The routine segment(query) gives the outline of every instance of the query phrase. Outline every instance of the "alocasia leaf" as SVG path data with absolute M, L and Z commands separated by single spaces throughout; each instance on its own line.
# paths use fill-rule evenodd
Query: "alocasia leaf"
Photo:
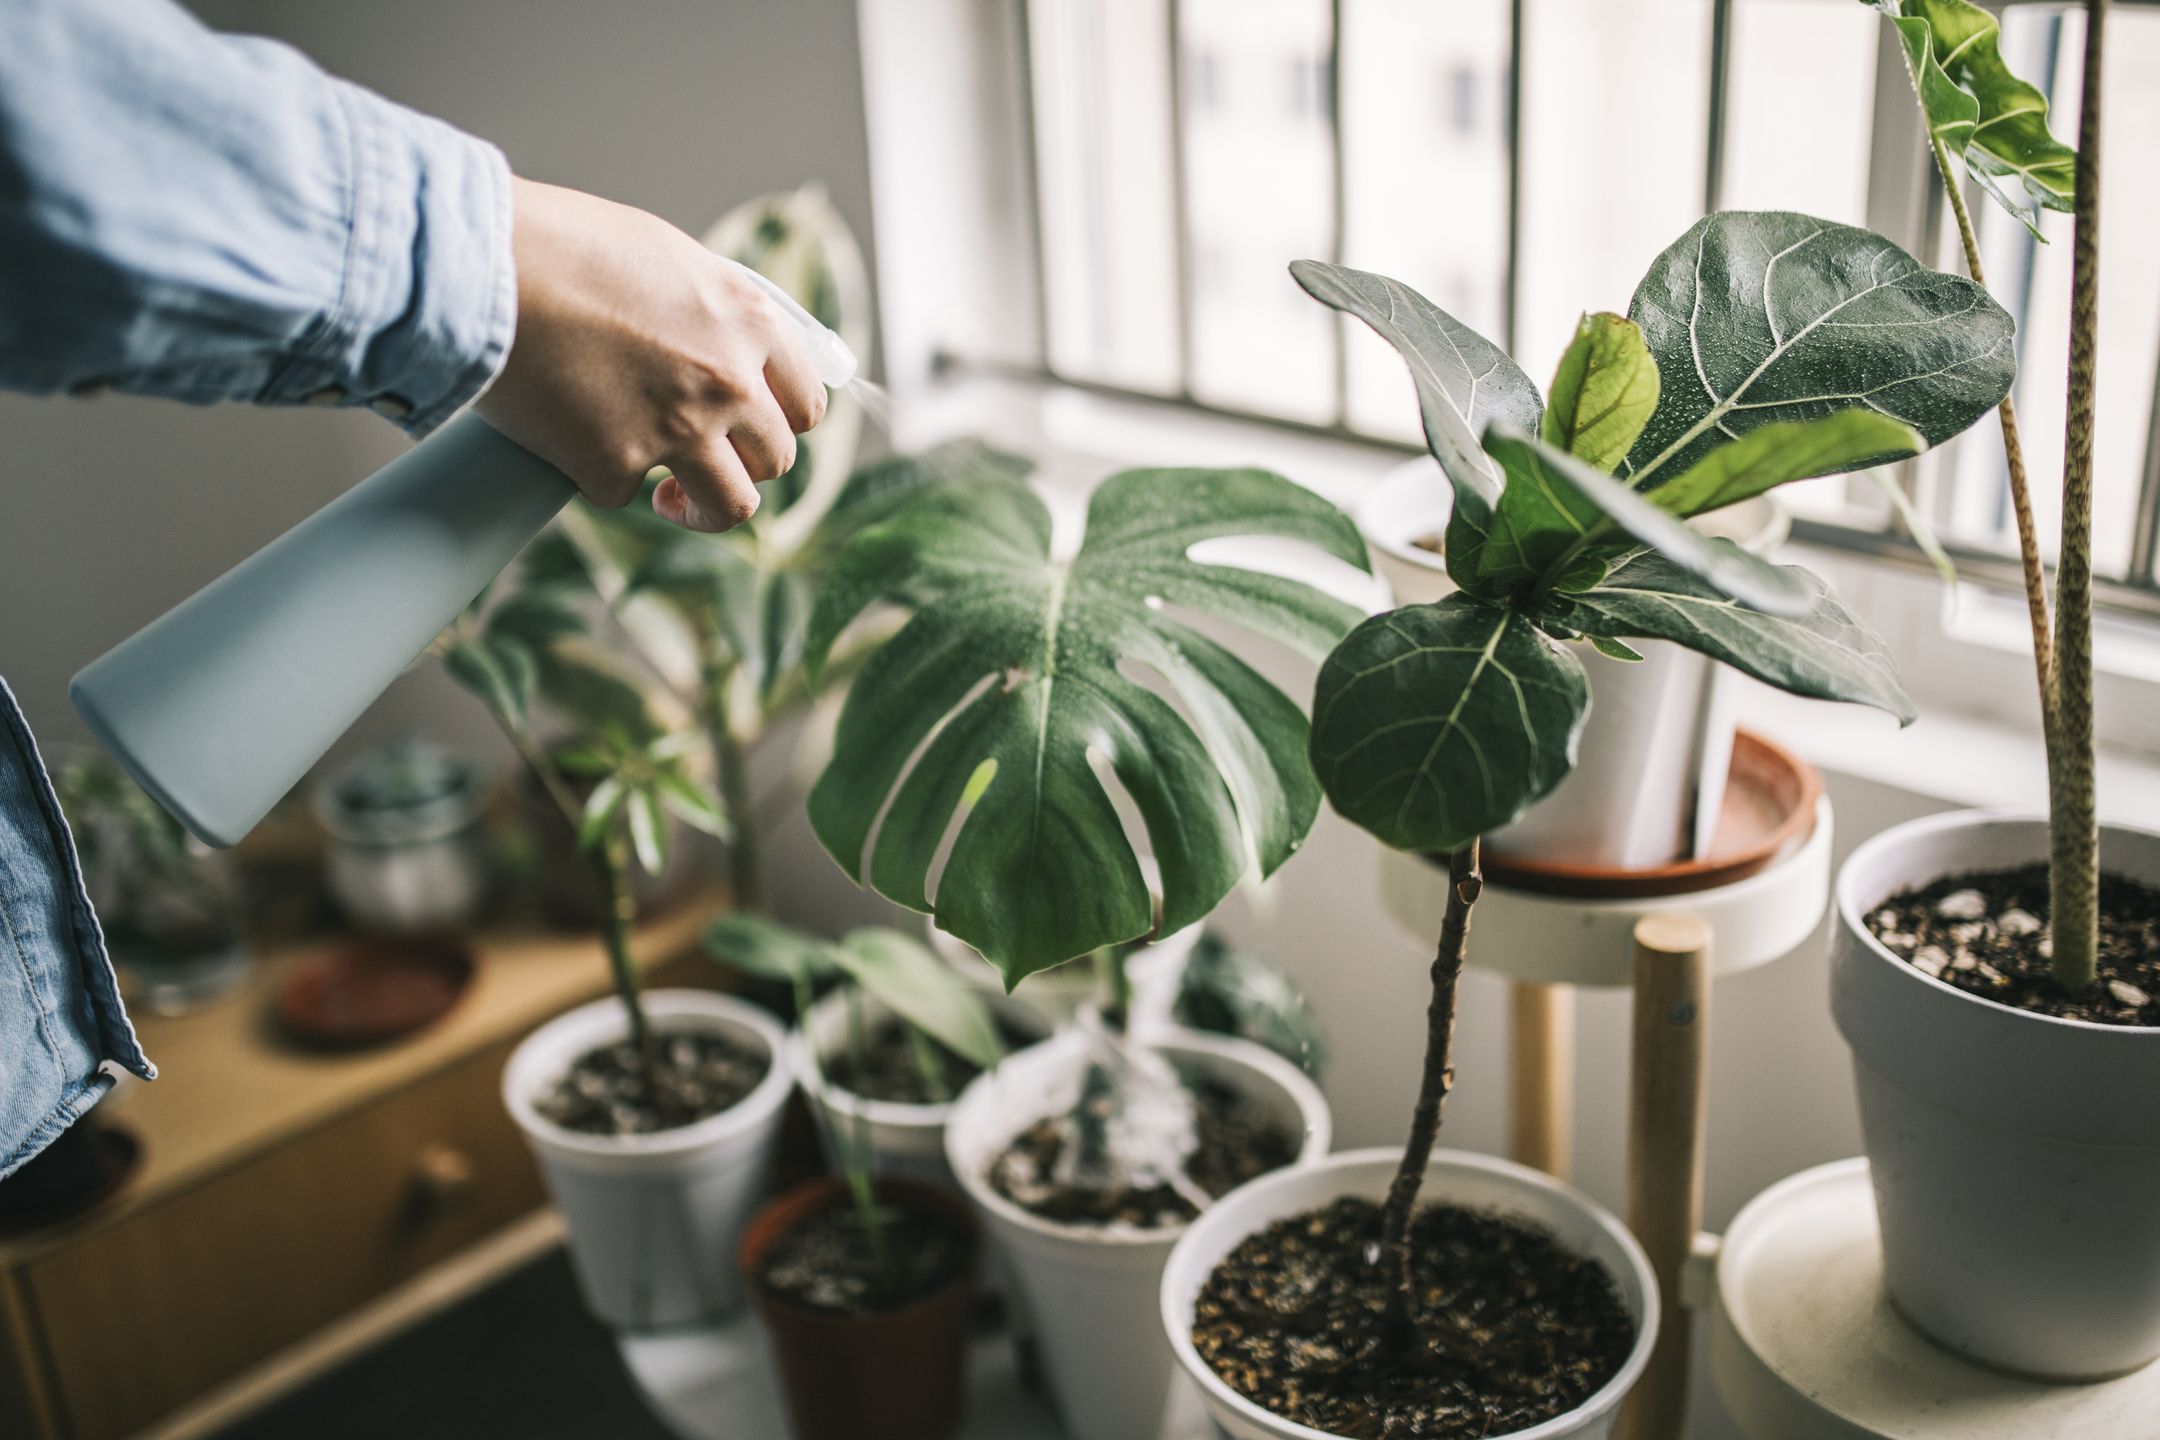
M 1408 606 L 1363 622 L 1337 647 L 1320 671 L 1315 693 L 1311 751 L 1313 767 L 1336 810 L 1396 849 L 1445 852 L 1512 820 L 1555 787 L 1571 768 L 1590 697 L 1583 668 L 1566 648 L 1542 634 L 1521 611 L 1457 593 L 1435 603 Z
M 1657 405 L 1659 372 L 1636 324 L 1611 313 L 1586 314 L 1556 370 L 1540 432 L 1543 441 L 1610 473 L 1627 455 Z
M 1009 982 L 1092 950 L 1147 934 L 1157 923 L 1151 896 L 1098 762 L 1132 801 L 1161 874 L 1164 932 L 1200 919 L 1256 861 L 1265 875 L 1294 852 L 1312 822 L 1320 795 L 1304 759 L 1307 726 L 1299 707 L 1243 661 L 1178 618 L 1179 609 L 1207 614 L 1319 658 L 1357 620 L 1356 610 L 1299 581 L 1187 558 L 1192 546 L 1218 536 L 1276 536 L 1303 542 L 1363 569 L 1366 547 L 1346 515 L 1291 482 L 1257 470 L 1147 470 L 1114 475 L 1094 493 L 1078 554 L 1052 558 L 1048 510 L 1026 486 L 1006 481 L 932 487 L 886 522 L 862 531 L 835 559 L 811 617 L 804 657 L 814 671 L 851 620 L 880 600 L 916 611 L 859 672 L 839 720 L 833 758 L 809 796 L 810 819 L 823 844 L 845 869 L 902 905 L 934 912 L 938 924 L 998 963 Z M 933 900 L 929 872 L 959 819 Z M 1151 672 L 1177 697 L 1183 713 L 1141 679 Z
M 1719 448 L 1768 423 L 1816 418 L 1848 409 L 1868 409 L 1907 423 L 1933 445 L 1957 434 L 1998 404 L 2015 377 L 2011 318 L 1980 287 L 1961 277 L 1929 270 L 1888 240 L 1863 230 L 1786 212 L 1728 212 L 1705 218 L 1658 258 L 1636 292 L 1630 311 L 1657 361 L 1661 380 L 1658 405 L 1621 471 L 1636 486 L 1654 489 Z
M 1488 423 L 1503 421 L 1535 433 L 1543 407 L 1534 383 L 1502 350 L 1410 288 L 1394 279 L 1311 260 L 1300 260 L 1291 265 L 1292 276 L 1313 297 L 1366 323 L 1401 354 L 1411 371 L 1429 449 L 1450 481 L 1454 497 L 1445 542 L 1450 575 L 1466 589 L 1481 591 L 1475 564 L 1500 486 L 1500 474 L 1478 442 Z
M 2056 139 L 2048 128 L 2048 99 L 2042 91 L 2015 76 L 2001 58 L 1999 21 L 1988 11 L 1965 0 L 1863 0 L 1889 17 L 1898 31 L 1930 134 L 1963 160 L 1969 174 L 2037 236 L 2037 209 L 2072 210 L 2076 151 Z
M 1917 712 L 1899 684 L 1894 659 L 1884 642 L 1835 597 L 1818 577 L 1796 567 L 1783 567 L 1808 594 L 1812 603 L 1797 616 L 1773 616 L 1742 607 L 1666 557 L 1647 549 L 1623 560 L 1601 586 L 1556 601 L 1551 613 L 1564 625 L 1594 637 L 1667 640 L 1705 654 L 1780 689 L 1803 696 L 1873 705 L 1909 723 Z M 1716 549 L 1738 552 L 1730 540 L 1712 539 L 1705 543 Z
M 1659 507 L 1684 518 L 1743 502 L 1785 483 L 1878 464 L 1919 452 L 1925 444 L 1919 434 L 1905 423 L 1870 410 L 1845 410 L 1813 420 L 1776 422 L 1748 432 L 1742 439 L 1713 451 L 1682 475 L 1649 492 L 1649 498 Z
M 1809 592 L 1788 572 L 1736 547 L 1711 545 L 1709 538 L 1620 481 L 1540 441 L 1497 424 L 1487 432 L 1486 449 L 1503 464 L 1508 477 L 1485 554 L 1485 574 L 1512 587 L 1533 584 L 1548 588 L 1567 588 L 1554 583 L 1586 560 L 1595 560 L 1644 544 L 1653 546 L 1679 566 L 1704 577 L 1718 591 L 1754 608 L 1794 614 L 1806 606 Z
M 831 951 L 835 963 L 859 985 L 907 1023 L 981 1069 L 992 1069 L 1002 1058 L 1005 1048 L 987 1005 L 973 987 L 921 943 L 891 928 L 868 927 L 851 932 Z

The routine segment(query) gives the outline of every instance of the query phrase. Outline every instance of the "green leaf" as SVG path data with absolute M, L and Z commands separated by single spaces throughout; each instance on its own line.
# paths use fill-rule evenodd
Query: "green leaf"
M 1448 852 L 1516 818 L 1559 783 L 1571 769 L 1590 697 L 1581 663 L 1516 610 L 1457 593 L 1435 603 L 1405 607 L 1361 623 L 1324 663 L 1316 687 L 1311 748 L 1313 766 L 1335 809 L 1395 849 Z
M 1998 404 L 2015 377 L 2011 318 L 1969 279 L 1928 270 L 1889 241 L 1866 231 L 1786 212 L 1730 212 L 1703 219 L 1658 258 L 1636 292 L 1630 310 L 1660 368 L 1660 400 L 1622 472 L 1640 489 L 1655 488 L 1756 427 L 1865 408 L 1910 424 L 1932 446 L 1964 430 Z
M 808 607 L 802 578 L 788 571 L 776 571 L 766 576 L 758 598 L 759 638 L 754 675 L 760 700 L 769 700 L 780 681 L 800 662 Z
M 2073 209 L 2075 150 L 2057 140 L 2048 129 L 2048 99 L 2041 90 L 2015 76 L 2001 58 L 1999 24 L 1993 13 L 1963 0 L 1870 0 L 1896 26 L 1931 135 L 1962 160 L 1973 179 L 2038 236 L 2037 213 L 2040 207 L 2066 212 Z
M 715 920 L 705 931 L 704 946 L 714 959 L 754 976 L 793 985 L 813 985 L 836 972 L 837 964 L 832 943 L 758 914 L 737 911 Z
M 644 744 L 667 731 L 640 679 L 624 665 L 594 647 L 577 647 L 576 654 L 560 646 L 537 653 L 538 694 L 583 737 L 617 732 L 633 743 Z
M 1172 1016 L 1178 1024 L 1194 1030 L 1243 1038 L 1264 1046 L 1318 1079 L 1324 1066 L 1325 1049 L 1320 1028 L 1305 997 L 1285 971 L 1262 954 L 1233 946 L 1211 930 L 1200 937 L 1180 975 Z
M 1211 537 L 1272 536 L 1303 542 L 1363 569 L 1366 547 L 1349 519 L 1305 489 L 1259 470 L 1142 470 L 1111 476 L 1092 497 L 1082 546 L 1070 561 L 1051 559 L 1049 513 L 1027 486 L 1003 480 L 937 488 L 858 536 L 834 561 L 811 618 L 805 656 L 814 668 L 857 614 L 884 600 L 916 611 L 863 665 L 838 722 L 833 758 L 809 797 L 812 826 L 842 868 L 906 907 L 934 912 L 938 924 L 996 961 L 1009 981 L 1154 929 L 1154 905 L 1111 795 L 1093 767 L 1099 758 L 1134 806 L 1161 874 L 1165 933 L 1203 917 L 1253 864 L 1269 874 L 1296 850 L 1318 809 L 1319 791 L 1304 760 L 1306 724 L 1297 704 L 1231 652 L 1179 619 L 1181 609 L 1221 619 L 1318 659 L 1352 625 L 1358 611 L 1302 583 L 1225 564 L 1196 564 L 1186 552 Z M 972 784 L 982 789 L 960 822 L 933 903 L 928 875 Z M 1183 709 L 1175 707 L 1146 682 L 1159 680 Z
M 662 805 L 685 823 L 702 832 L 724 840 L 730 838 L 731 826 L 717 799 L 679 770 L 663 770 L 655 779 L 655 788 Z
M 513 733 L 524 731 L 534 692 L 535 662 L 531 651 L 513 641 L 484 638 L 455 642 L 443 651 L 443 662 L 448 673 L 463 686 L 477 695 Z
M 1899 684 L 1895 660 L 1881 639 L 1842 604 L 1819 578 L 1797 567 L 1784 567 L 1809 594 L 1812 603 L 1799 616 L 1775 616 L 1744 608 L 1655 551 L 1642 551 L 1620 564 L 1605 584 L 1574 597 L 1556 612 L 1561 622 L 1593 636 L 1667 640 L 1702 653 L 1780 689 L 1808 697 L 1862 703 L 1884 710 L 1908 724 L 1917 713 Z M 1713 539 L 1712 547 L 1738 551 L 1731 541 Z
M 1793 612 L 1807 605 L 1808 593 L 1793 576 L 1739 548 L 1712 546 L 1710 539 L 1617 480 L 1533 438 L 1496 425 L 1487 434 L 1486 447 L 1505 467 L 1510 481 L 1496 513 L 1485 573 L 1514 586 L 1571 574 L 1584 556 L 1599 557 L 1647 543 L 1683 567 L 1705 577 L 1717 590 L 1759 610 Z
M 851 475 L 818 523 L 810 547 L 813 552 L 831 550 L 872 525 L 890 518 L 919 493 L 938 485 L 1019 482 L 1031 473 L 1034 465 L 1026 458 L 998 450 L 973 437 L 950 440 L 919 454 L 890 457 L 866 466 Z
M 1608 636 L 1592 634 L 1586 637 L 1594 649 L 1607 658 L 1624 663 L 1638 663 L 1644 660 L 1643 654 L 1620 640 Z
M 1542 440 L 1606 472 L 1613 471 L 1625 457 L 1656 407 L 1659 384 L 1658 369 L 1636 324 L 1616 314 L 1585 314 L 1555 373 L 1540 431 Z
M 1428 446 L 1450 482 L 1455 496 L 1443 545 L 1450 574 L 1464 589 L 1487 593 L 1478 576 L 1477 562 L 1500 485 L 1500 473 L 1480 447 L 1478 437 L 1489 424 L 1499 420 L 1535 433 L 1543 404 L 1530 378 L 1496 346 L 1397 280 L 1316 261 L 1294 261 L 1291 274 L 1312 297 L 1367 324 L 1403 356 L 1414 382 Z
M 641 867 L 649 874 L 659 874 L 665 866 L 667 851 L 666 828 L 659 805 L 650 789 L 639 788 L 628 791 L 626 804 L 628 827 L 634 852 Z
M 980 993 L 924 945 L 897 931 L 883 927 L 859 929 L 849 934 L 832 953 L 837 964 L 863 989 L 912 1026 L 981 1069 L 991 1069 L 1001 1061 L 1005 1049 L 992 1016 Z
M 585 634 L 588 628 L 586 616 L 571 596 L 560 589 L 520 589 L 494 608 L 487 617 L 486 630 L 490 637 L 505 637 L 538 650 L 566 636 Z
M 586 800 L 579 828 L 578 841 L 580 849 L 593 850 L 603 844 L 612 825 L 623 809 L 630 793 L 621 778 L 611 775 L 599 781 Z
M 1777 422 L 1749 431 L 1743 438 L 1711 452 L 1683 474 L 1649 492 L 1655 505 L 1677 516 L 1689 517 L 1740 503 L 1789 482 L 1878 465 L 1919 452 L 1925 445 L 1919 433 L 1903 422 L 1871 410 L 1844 410 L 1812 420 Z

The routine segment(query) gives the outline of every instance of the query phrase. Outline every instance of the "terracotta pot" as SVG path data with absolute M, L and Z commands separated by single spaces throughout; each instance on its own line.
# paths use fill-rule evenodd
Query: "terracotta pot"
M 967 1333 L 973 1286 L 972 1268 L 938 1292 L 903 1309 L 871 1318 L 849 1317 L 805 1306 L 771 1293 L 757 1281 L 765 1257 L 780 1239 L 810 1219 L 850 1200 L 840 1178 L 823 1177 L 791 1188 L 759 1211 L 743 1232 L 738 1254 L 746 1285 L 770 1338 L 793 1435 L 800 1440 L 947 1440 L 957 1429 L 961 1413 Z M 979 1251 L 980 1231 L 964 1200 L 947 1190 L 894 1177 L 878 1180 L 879 1198 L 919 1212 L 943 1216 L 960 1226 Z

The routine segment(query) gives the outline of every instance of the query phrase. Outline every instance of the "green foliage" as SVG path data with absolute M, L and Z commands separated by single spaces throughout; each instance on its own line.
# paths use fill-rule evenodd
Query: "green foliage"
M 717 838 L 727 838 L 730 827 L 715 798 L 688 767 L 687 758 L 700 742 L 695 732 L 683 732 L 641 741 L 613 729 L 583 744 L 554 750 L 549 757 L 562 772 L 591 782 L 578 828 L 579 845 L 598 852 L 614 834 L 627 833 L 634 854 L 646 872 L 657 874 L 665 867 L 667 848 L 667 815 Z
M 1283 970 L 1258 953 L 1235 946 L 1210 931 L 1199 938 L 1181 974 L 1172 1014 L 1176 1023 L 1195 1030 L 1244 1038 L 1264 1046 L 1318 1079 L 1324 1069 L 1326 1054 L 1320 1031 L 1306 999 Z
M 2048 128 L 2048 100 L 2042 91 L 2014 75 L 2000 56 L 2000 24 L 1994 14 L 1965 0 L 1862 0 L 1889 17 L 1898 33 L 1932 140 L 1963 161 L 1968 175 L 2038 236 L 2038 209 L 2072 210 L 2076 150 L 2056 140 Z
M 1298 705 L 1236 656 L 1179 617 L 1182 610 L 1226 621 L 1317 659 L 1356 621 L 1355 610 L 1302 583 L 1230 565 L 1193 562 L 1190 548 L 1214 537 L 1269 536 L 1298 541 L 1364 569 L 1365 547 L 1347 517 L 1299 486 L 1259 470 L 1146 470 L 1113 475 L 1094 493 L 1077 555 L 1053 557 L 1048 510 L 1023 483 L 997 476 L 929 488 L 885 521 L 862 528 L 834 559 L 810 621 L 805 657 L 814 670 L 858 615 L 884 601 L 914 613 L 864 664 L 840 718 L 832 761 L 810 794 L 811 823 L 841 867 L 990 956 L 1010 983 L 1098 948 L 1200 920 L 1247 871 L 1273 872 L 1300 844 L 1318 809 L 1319 790 L 1303 758 L 1307 725 Z M 1099 764 L 1109 771 L 1137 814 L 1162 879 L 1160 915 Z M 958 820 L 933 901 L 929 872 Z M 1144 673 L 1163 683 L 1183 710 L 1141 680 Z
M 1972 282 L 1926 269 L 1887 241 L 1863 231 L 1786 213 L 1728 213 L 1704 219 L 1656 260 L 1627 317 L 1587 315 L 1557 370 L 1550 407 L 1499 350 L 1398 282 L 1307 261 L 1292 269 L 1315 297 L 1364 320 L 1402 353 L 1416 382 L 1428 442 L 1455 492 L 1445 557 L 1458 594 L 1366 620 L 1333 651 L 1318 677 L 1311 734 L 1311 762 L 1336 809 L 1397 848 L 1450 852 L 1519 816 L 1568 774 L 1588 712 L 1589 688 L 1572 642 L 1621 661 L 1641 658 L 1629 641 L 1662 639 L 1695 649 L 1792 693 L 1876 705 L 1908 721 L 1913 715 L 1884 645 L 1807 571 L 1772 564 L 1683 522 L 1792 481 L 1878 465 L 1957 434 L 1998 403 L 2013 380 L 2010 319 Z

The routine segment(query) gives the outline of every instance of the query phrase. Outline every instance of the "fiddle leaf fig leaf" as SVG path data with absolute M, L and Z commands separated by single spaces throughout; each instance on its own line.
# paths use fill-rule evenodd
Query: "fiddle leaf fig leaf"
M 1485 573 L 1513 588 L 1529 582 L 1560 588 L 1551 582 L 1577 571 L 1583 558 L 1608 555 L 1644 544 L 1655 547 L 1679 566 L 1703 576 L 1718 592 L 1756 609 L 1793 614 L 1806 607 L 1810 594 L 1793 575 L 1734 546 L 1712 546 L 1709 538 L 1617 480 L 1529 436 L 1496 425 L 1487 433 L 1486 449 L 1503 463 L 1510 479 L 1495 514 Z
M 991 1014 L 980 993 L 924 945 L 891 928 L 873 927 L 854 930 L 832 952 L 833 961 L 859 986 L 910 1025 L 980 1069 L 993 1069 L 1003 1057 L 1005 1048 Z
M 1398 280 L 1316 261 L 1300 260 L 1291 265 L 1292 276 L 1314 298 L 1365 323 L 1396 349 L 1408 365 L 1416 391 L 1428 447 L 1450 481 L 1454 498 L 1444 544 L 1450 574 L 1462 588 L 1483 593 L 1476 564 L 1500 485 L 1500 473 L 1477 441 L 1488 424 L 1503 421 L 1535 433 L 1543 406 L 1533 381 L 1499 348 Z
M 1543 441 L 1604 471 L 1611 472 L 1626 456 L 1656 407 L 1659 385 L 1658 369 L 1636 324 L 1616 314 L 1585 314 L 1555 373 L 1540 431 Z
M 1338 646 L 1322 668 L 1316 686 L 1311 751 L 1313 766 L 1336 810 L 1396 849 L 1451 852 L 1483 832 L 1511 822 L 1556 786 L 1571 768 L 1590 697 L 1582 664 L 1517 610 L 1457 593 L 1435 603 L 1408 606 L 1363 622 Z
M 1883 641 L 1837 599 L 1817 576 L 1797 567 L 1782 567 L 1808 595 L 1811 603 L 1798 615 L 1771 615 L 1743 607 L 1692 572 L 1652 549 L 1627 557 L 1603 584 L 1560 603 L 1554 611 L 1559 622 L 1596 638 L 1668 640 L 1722 662 L 1779 689 L 1807 697 L 1869 704 L 1910 724 L 1917 712 L 1899 683 L 1895 660 Z M 1731 541 L 1706 539 L 1710 548 L 1743 553 Z
M 1921 435 L 1906 423 L 1870 410 L 1844 410 L 1812 420 L 1777 422 L 1749 431 L 1743 438 L 1713 451 L 1680 476 L 1648 493 L 1658 507 L 1680 517 L 1694 516 L 1745 501 L 1786 483 L 1880 464 L 1914 454 L 1925 448 Z
M 1228 564 L 1196 563 L 1187 553 L 1205 539 L 1266 535 L 1302 542 L 1362 569 L 1367 551 L 1353 524 L 1331 505 L 1281 477 L 1257 470 L 1134 470 L 1111 477 L 1092 496 L 1082 546 L 1069 560 L 1051 557 L 1049 512 L 1026 486 L 1006 481 L 936 487 L 850 542 L 835 559 L 811 616 L 804 655 L 814 670 L 857 614 L 883 600 L 915 612 L 863 665 L 838 721 L 833 758 L 808 798 L 813 829 L 844 870 L 971 944 L 1001 967 L 1007 982 L 1156 928 L 1155 905 L 1098 762 L 1132 802 L 1161 876 L 1164 934 L 1202 918 L 1249 869 L 1270 873 L 1298 848 L 1316 813 L 1320 794 L 1304 758 L 1308 726 L 1297 705 L 1243 661 L 1178 617 L 1179 609 L 1214 617 L 1318 659 L 1358 618 L 1357 610 L 1301 582 Z M 958 819 L 933 900 L 929 874 Z M 1177 709 L 1142 678 L 1157 679 L 1183 707 Z
M 2038 238 L 2038 209 L 2072 210 L 2076 150 L 2054 138 L 2048 127 L 2048 99 L 2042 91 L 2013 74 L 2000 54 L 2000 23 L 1992 13 L 1965 0 L 1865 0 L 1888 17 L 1898 31 L 1912 79 L 1932 138 L 1963 160 L 1967 173 Z
M 1888 240 L 1867 231 L 1787 212 L 1728 212 L 1701 220 L 1656 260 L 1635 294 L 1630 310 L 1659 366 L 1660 397 L 1622 472 L 1637 488 L 1654 489 L 1755 428 L 1855 409 L 1871 410 L 1909 424 L 1932 446 L 1960 432 L 2001 402 L 2015 374 L 2012 318 L 1970 279 L 1929 270 Z

